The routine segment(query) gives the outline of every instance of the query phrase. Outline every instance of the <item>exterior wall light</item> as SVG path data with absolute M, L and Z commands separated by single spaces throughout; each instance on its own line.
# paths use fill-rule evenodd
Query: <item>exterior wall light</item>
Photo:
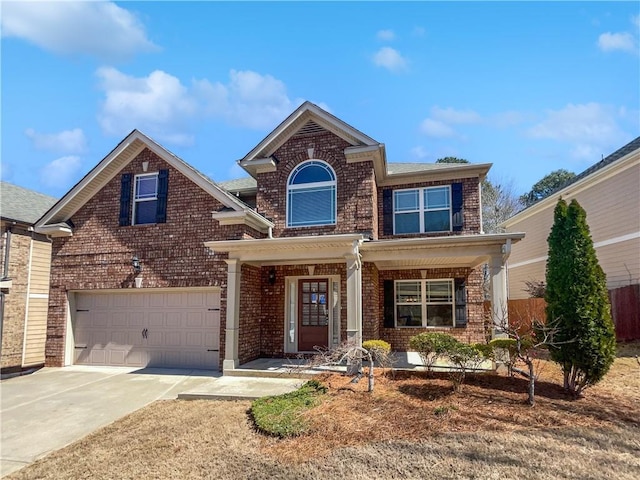
M 268 276 L 268 280 L 270 285 L 274 285 L 276 281 L 276 272 L 275 268 L 271 268 L 269 271 Z
M 140 261 L 137 256 L 134 255 L 131 261 L 131 263 L 134 273 L 138 274 L 139 273 L 142 271 L 142 267 L 140 263 Z

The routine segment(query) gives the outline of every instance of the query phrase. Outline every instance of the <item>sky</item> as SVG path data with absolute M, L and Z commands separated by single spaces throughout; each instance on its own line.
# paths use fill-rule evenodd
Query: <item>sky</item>
M 135 127 L 218 182 L 247 175 L 236 163 L 305 100 L 309 100 L 386 146 L 387 162 L 430 162 L 451 155 L 477 163 L 494 163 L 489 177 L 522 193 L 551 171 L 562 168 L 579 173 L 640 135 L 640 3 L 632 2 L 91 2 L 1 2 L 1 179 L 59 198 L 97 164 Z

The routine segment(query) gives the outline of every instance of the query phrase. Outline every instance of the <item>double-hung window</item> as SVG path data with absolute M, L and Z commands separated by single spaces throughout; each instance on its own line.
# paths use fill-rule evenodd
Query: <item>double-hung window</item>
M 158 198 L 158 173 L 144 174 L 135 176 L 135 183 L 133 213 L 133 224 L 135 225 L 156 223 L 157 206 Z
M 442 280 L 404 280 L 395 282 L 395 321 L 397 327 L 455 327 L 454 283 L 452 279 L 444 279 Z
M 332 168 L 324 162 L 317 160 L 310 160 L 299 165 L 292 171 L 287 184 L 287 227 L 296 227 L 330 225 L 334 225 L 336 221 L 336 177 Z
M 451 186 L 444 186 L 398 190 L 393 191 L 394 234 L 417 233 L 444 232 L 451 231 L 452 220 L 451 197 Z

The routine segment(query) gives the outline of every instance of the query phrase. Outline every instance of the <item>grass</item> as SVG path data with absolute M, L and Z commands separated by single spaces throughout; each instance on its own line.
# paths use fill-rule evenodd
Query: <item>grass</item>
M 640 367 L 633 355 L 640 355 L 640 343 L 622 347 L 609 375 L 577 401 L 564 394 L 560 386 L 561 374 L 555 365 L 541 360 L 542 373 L 538 386 L 537 407 L 526 406 L 526 381 L 497 375 L 469 375 L 461 391 L 453 394 L 448 378 L 398 373 L 395 378 L 378 376 L 373 394 L 366 392 L 366 380 L 354 385 L 346 377 L 330 376 L 323 380 L 329 389 L 320 404 L 302 413 L 309 429 L 304 435 L 283 439 L 257 433 L 249 414 L 250 402 L 182 401 L 159 401 L 11 475 L 9 479 L 123 478 L 312 479 L 320 478 L 369 479 L 387 478 L 426 479 L 476 478 L 560 479 L 571 478 L 590 479 L 613 478 L 623 480 L 640 478 Z
M 281 395 L 265 397 L 256 400 L 252 403 L 250 411 L 256 426 L 261 431 L 270 435 L 282 438 L 302 435 L 309 429 L 309 423 L 302 414 L 320 403 L 320 396 L 328 390 L 315 379 L 307 382 L 296 391 Z

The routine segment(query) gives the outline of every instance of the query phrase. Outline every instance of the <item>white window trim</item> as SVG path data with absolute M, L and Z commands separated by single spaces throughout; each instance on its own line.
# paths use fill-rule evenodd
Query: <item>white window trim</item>
M 337 183 L 335 171 L 328 163 L 318 159 L 311 159 L 297 165 L 290 173 L 287 179 L 286 190 L 286 228 L 309 228 L 336 225 L 337 217 Z M 292 191 L 316 188 L 326 189 L 328 187 L 333 187 L 333 198 L 332 221 L 326 223 L 310 224 L 299 224 L 294 225 L 290 223 L 290 209 L 291 199 L 290 192 Z M 311 163 L 322 163 L 324 167 L 331 172 L 334 180 L 330 181 L 319 182 L 291 185 L 290 183 L 293 175 L 300 171 L 305 165 Z
M 155 221 L 150 223 L 140 224 L 136 224 L 136 204 L 147 201 L 158 201 L 158 182 L 159 172 L 152 172 L 150 173 L 138 174 L 134 176 L 133 189 L 132 213 L 131 216 L 132 225 L 148 225 L 156 223 Z M 155 196 L 151 198 L 137 199 L 136 196 L 138 183 L 138 179 L 144 177 L 151 177 L 156 176 L 156 189 Z
M 403 328 L 414 329 L 418 328 L 435 329 L 441 329 L 454 328 L 456 324 L 456 295 L 454 279 L 448 278 L 441 279 L 418 279 L 394 280 L 394 323 L 396 328 Z M 416 302 L 397 302 L 397 285 L 400 283 L 420 283 L 422 325 L 416 326 L 398 325 L 398 305 L 416 305 Z M 452 324 L 447 326 L 427 326 L 427 305 L 451 305 L 452 309 Z M 448 282 L 451 286 L 451 302 L 427 302 L 427 283 Z
M 418 232 L 397 233 L 400 235 L 404 234 L 425 233 L 429 234 L 434 233 L 451 232 L 453 228 L 452 198 L 451 185 L 438 185 L 438 186 L 401 189 L 393 190 L 393 230 L 396 235 L 396 214 L 419 213 L 419 219 L 420 231 Z M 425 231 L 424 214 L 428 212 L 444 211 L 445 210 L 449 211 L 449 230 L 429 231 Z M 431 208 L 427 209 L 425 206 L 425 197 L 426 191 L 433 189 L 441 189 L 445 187 L 448 191 L 449 203 L 449 207 L 443 208 Z M 411 191 L 418 191 L 418 209 L 402 211 L 396 212 L 396 192 L 408 192 Z

